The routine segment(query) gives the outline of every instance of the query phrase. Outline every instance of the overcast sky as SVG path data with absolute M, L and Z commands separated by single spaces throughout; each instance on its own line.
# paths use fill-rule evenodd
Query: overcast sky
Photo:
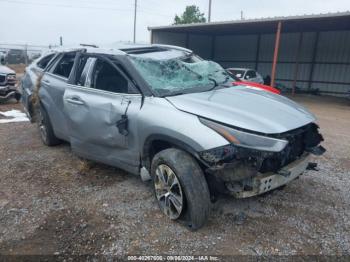
M 60 36 L 63 36 L 64 44 L 69 45 L 84 43 L 108 44 L 119 41 L 131 41 L 133 36 L 133 17 L 134 0 L 4 0 L 0 0 L 0 43 L 23 43 L 44 45 L 53 44 L 58 44 Z M 252 0 L 248 1 L 240 0 L 212 0 L 212 21 L 238 20 L 242 9 L 246 19 L 266 17 L 325 13 L 350 10 L 350 0 Z M 208 7 L 208 0 L 138 0 L 137 29 L 137 41 L 149 43 L 150 37 L 147 27 L 172 24 L 175 14 L 181 14 L 187 5 L 196 4 L 207 17 Z

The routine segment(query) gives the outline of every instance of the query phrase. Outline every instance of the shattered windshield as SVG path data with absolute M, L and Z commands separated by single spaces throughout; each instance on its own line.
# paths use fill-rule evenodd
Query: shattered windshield
M 199 92 L 208 91 L 232 82 L 232 78 L 228 74 L 220 65 L 214 62 L 202 60 L 193 55 L 187 55 L 187 56 L 168 59 L 155 59 L 146 57 L 130 56 L 131 60 L 139 72 L 155 92 L 160 96 L 165 96 L 176 95 L 186 93 Z

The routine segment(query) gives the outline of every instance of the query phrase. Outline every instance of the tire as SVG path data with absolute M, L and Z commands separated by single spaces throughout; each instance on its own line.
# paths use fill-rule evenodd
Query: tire
M 21 98 L 21 94 L 17 92 L 15 94 L 15 98 L 18 104 L 19 101 L 20 103 Z
M 41 137 L 42 140 L 45 145 L 50 146 L 54 146 L 60 144 L 61 144 L 62 141 L 55 136 L 50 119 L 48 114 L 44 107 L 40 104 L 39 113 L 38 125 Z
M 210 195 L 206 180 L 202 171 L 195 159 L 187 153 L 179 149 L 171 148 L 157 153 L 152 160 L 151 173 L 153 181 L 154 191 L 156 199 L 161 210 L 166 216 L 172 220 L 176 220 L 183 223 L 189 229 L 194 231 L 202 227 L 206 222 L 209 216 L 211 206 Z M 164 179 L 161 181 L 162 173 Z M 181 204 L 181 209 L 179 204 Z

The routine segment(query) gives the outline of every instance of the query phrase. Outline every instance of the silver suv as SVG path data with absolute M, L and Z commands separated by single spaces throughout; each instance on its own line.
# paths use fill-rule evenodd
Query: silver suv
M 129 46 L 115 50 L 105 50 L 98 48 L 81 48 L 55 52 L 50 59 L 44 56 L 27 69 L 22 84 L 26 109 L 36 82 L 40 83 L 37 88 L 39 100 L 39 126 L 43 142 L 49 146 L 57 145 L 63 140 L 69 142 L 73 151 L 82 157 L 121 168 L 146 180 L 152 179 L 156 198 L 163 213 L 171 219 L 181 221 L 192 230 L 200 228 L 208 218 L 212 200 L 224 192 L 240 198 L 261 194 L 279 187 L 300 176 L 308 168 L 310 153 L 320 155 L 325 151 L 319 144 L 323 139 L 318 130 L 314 116 L 303 107 L 282 96 L 241 86 L 232 86 L 233 80 L 221 66 L 213 62 L 203 60 L 189 50 L 178 47 L 159 45 Z M 42 71 L 35 68 L 43 60 L 50 60 Z

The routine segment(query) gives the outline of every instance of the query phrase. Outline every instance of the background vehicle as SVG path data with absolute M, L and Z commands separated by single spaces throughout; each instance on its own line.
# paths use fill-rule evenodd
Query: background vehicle
M 233 74 L 229 71 L 227 70 L 228 73 L 235 81 L 231 84 L 236 85 L 241 85 L 245 86 L 249 88 L 255 88 L 270 92 L 277 94 L 278 94 L 282 93 L 278 89 L 267 85 L 261 84 L 254 82 L 247 81 L 243 81 L 238 78 Z
M 18 102 L 21 96 L 16 87 L 16 74 L 13 70 L 6 66 L 0 64 L 0 102 L 3 102 L 8 100 L 12 98 L 15 98 Z
M 152 179 L 156 199 L 161 210 L 169 219 L 182 221 L 189 229 L 196 230 L 205 224 L 210 212 L 210 199 L 220 193 L 228 193 L 240 198 L 261 194 L 283 185 L 298 177 L 308 167 L 310 154 L 321 154 L 325 151 L 319 144 L 323 139 L 318 130 L 314 116 L 301 106 L 284 97 L 239 86 L 232 86 L 233 80 L 222 67 L 212 61 L 204 61 L 189 50 L 179 47 L 158 45 L 124 47 L 117 50 L 106 50 L 95 48 L 79 48 L 58 52 L 45 67 L 37 92 L 40 98 L 38 123 L 43 142 L 49 146 L 57 145 L 63 140 L 68 141 L 76 154 L 89 159 L 121 168 L 146 180 Z M 23 89 L 27 88 L 24 80 Z
M 6 63 L 9 64 L 15 64 L 26 63 L 27 60 L 28 62 L 28 57 L 25 50 L 17 49 L 11 49 L 7 52 L 6 59 Z
M 264 80 L 262 76 L 255 70 L 254 69 L 240 68 L 229 68 L 225 69 L 227 70 L 237 77 L 238 78 L 243 81 L 247 81 L 254 82 L 261 84 L 264 84 Z

